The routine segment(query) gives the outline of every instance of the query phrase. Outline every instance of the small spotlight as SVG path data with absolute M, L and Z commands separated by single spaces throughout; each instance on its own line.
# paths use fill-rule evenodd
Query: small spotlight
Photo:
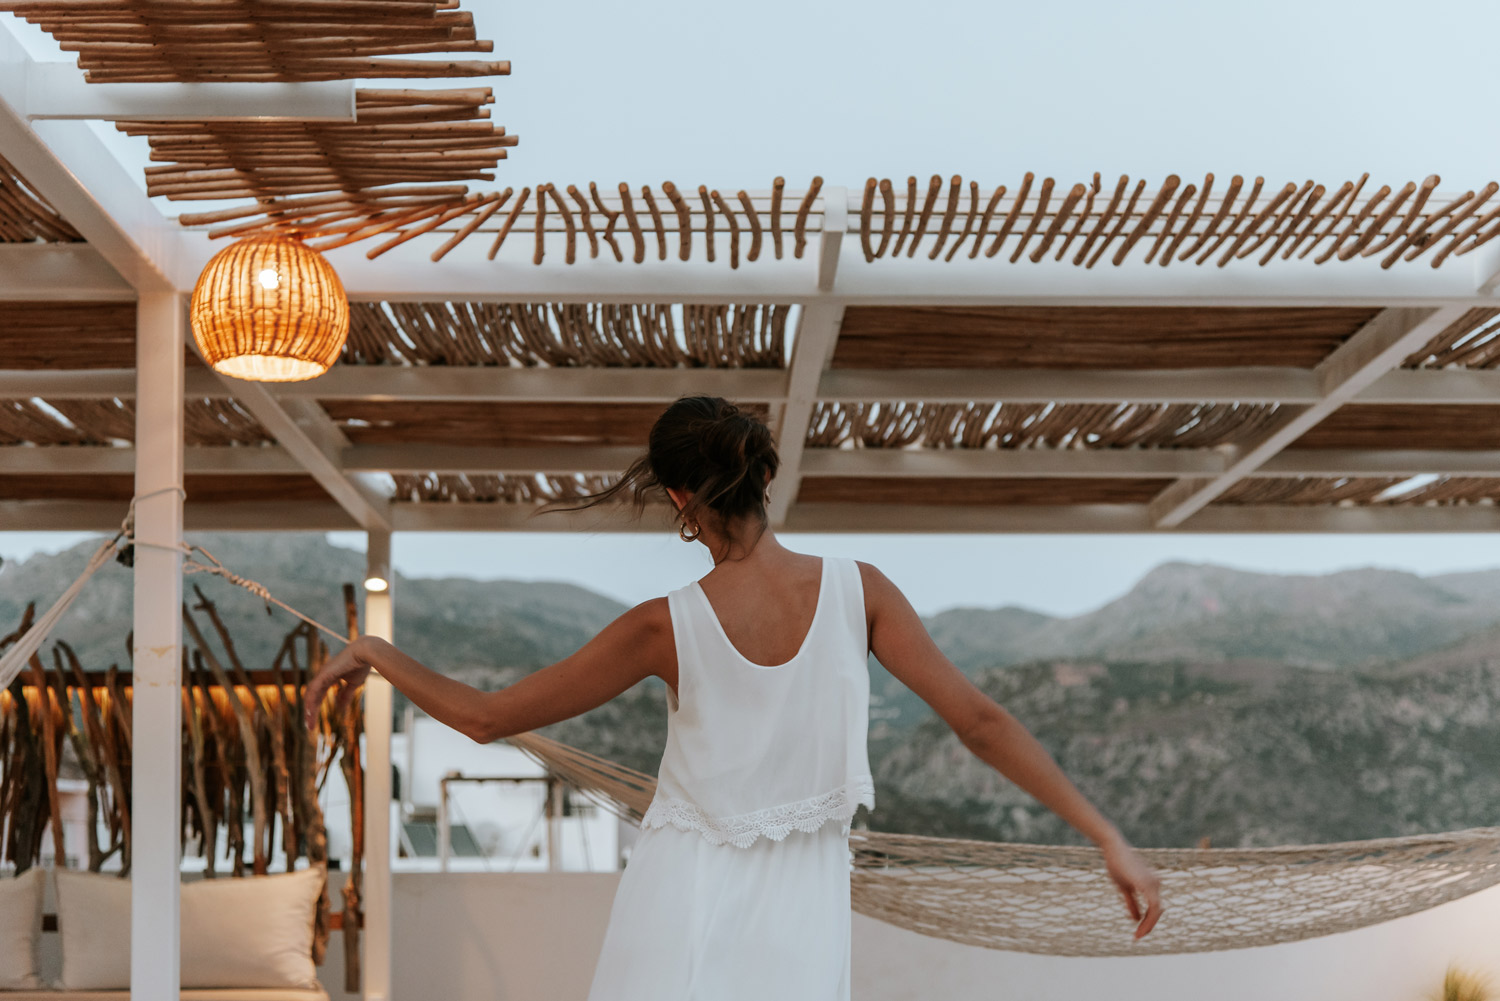
M 386 593 L 390 591 L 392 578 L 390 533 L 372 532 L 367 535 L 366 574 L 364 585 L 367 593 Z

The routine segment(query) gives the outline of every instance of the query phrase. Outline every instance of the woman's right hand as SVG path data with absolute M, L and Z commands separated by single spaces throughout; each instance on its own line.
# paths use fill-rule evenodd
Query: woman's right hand
M 335 717 L 341 716 L 356 696 L 370 672 L 369 662 L 363 655 L 367 637 L 360 637 L 330 657 L 321 668 L 309 681 L 304 691 L 304 721 L 309 730 L 316 729 L 318 717 L 324 698 L 336 685 L 340 686 L 334 710 Z
M 1106 867 L 1110 876 L 1123 896 L 1131 918 L 1138 923 L 1133 937 L 1138 940 L 1151 931 L 1159 919 L 1163 910 L 1160 898 L 1160 877 L 1152 866 L 1121 836 L 1102 846 Z

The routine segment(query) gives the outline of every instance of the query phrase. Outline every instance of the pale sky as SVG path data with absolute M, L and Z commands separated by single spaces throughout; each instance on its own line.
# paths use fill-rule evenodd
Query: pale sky
M 1438 172 L 1445 192 L 1480 186 L 1497 175 L 1500 131 L 1488 126 L 1500 73 L 1493 51 L 1500 11 L 1494 0 L 1262 0 L 1250 5 L 1181 0 L 1058 0 L 1032 4 L 937 0 L 916 4 L 877 0 L 764 0 L 752 6 L 681 0 L 468 1 L 479 35 L 496 43 L 492 57 L 513 62 L 510 77 L 434 82 L 430 86 L 492 85 L 494 120 L 521 139 L 497 171 L 496 186 L 598 182 L 765 189 L 779 173 L 797 190 L 815 174 L 857 190 L 866 178 L 962 174 L 985 185 L 1014 185 L 1027 170 L 1067 183 L 1127 173 L 1153 181 L 1175 172 L 1187 179 L 1264 174 L 1271 185 L 1311 178 L 1334 185 L 1365 171 L 1394 186 Z M 35 57 L 68 59 L 40 29 L 6 18 Z M 117 150 L 145 147 L 111 139 Z
M 1438 171 L 1444 191 L 1461 191 L 1500 175 L 1500 130 L 1491 126 L 1500 70 L 1492 51 L 1500 10 L 1492 0 L 1368 0 L 1263 0 L 1251 6 L 1179 0 L 1011 3 L 765 0 L 751 7 L 668 0 L 523 3 L 472 0 L 478 29 L 513 66 L 512 77 L 495 80 L 494 118 L 521 139 L 497 172 L 497 184 L 616 182 L 766 188 L 779 173 L 798 189 L 814 174 L 856 188 L 868 177 L 960 173 L 985 185 L 1014 184 L 1026 170 L 1072 182 L 1100 170 L 1106 178 L 1264 174 L 1271 185 L 1311 177 L 1332 185 L 1365 171 L 1394 185 Z M 1018 604 L 1065 615 L 1089 609 L 1123 592 L 1150 567 L 1173 558 L 1262 570 L 1309 573 L 1376 564 L 1427 573 L 1500 566 L 1500 544 L 1492 536 L 1175 536 L 787 537 L 793 548 L 857 556 L 884 568 L 924 613 L 956 605 Z M 398 536 L 395 563 L 408 575 L 570 579 L 629 602 L 659 595 L 708 569 L 701 549 L 663 537 L 536 535 Z M 0 555 L 9 558 L 63 547 L 84 536 L 0 533 Z
M 868 177 L 961 173 L 985 184 L 1014 184 L 1027 170 L 1066 181 L 1134 176 L 1265 174 L 1270 185 L 1311 178 L 1335 184 L 1366 171 L 1395 185 L 1438 172 L 1445 192 L 1480 186 L 1498 174 L 1500 131 L 1489 126 L 1500 70 L 1493 51 L 1500 15 L 1494 0 L 1259 0 L 1252 4 L 1206 3 L 1201 0 L 1082 0 L 1024 3 L 766 0 L 750 6 L 672 0 L 512 2 L 471 3 L 479 33 L 495 41 L 495 57 L 512 59 L 512 76 L 495 81 L 494 119 L 521 139 L 499 171 L 501 184 L 625 182 L 767 188 L 778 173 L 798 189 L 814 174 L 856 189 Z

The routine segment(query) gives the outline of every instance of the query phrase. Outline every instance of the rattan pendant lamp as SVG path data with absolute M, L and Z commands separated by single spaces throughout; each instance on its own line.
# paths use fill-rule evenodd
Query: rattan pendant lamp
M 241 379 L 266 382 L 304 381 L 322 375 L 338 358 L 347 337 L 349 320 L 348 300 L 338 276 L 324 257 L 293 235 L 269 235 L 240 240 L 216 254 L 206 265 L 196 284 L 191 301 L 191 319 L 194 336 L 203 357 L 218 373 Z

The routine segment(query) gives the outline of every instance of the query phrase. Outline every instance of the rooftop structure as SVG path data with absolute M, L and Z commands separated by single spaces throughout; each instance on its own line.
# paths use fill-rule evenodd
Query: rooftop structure
M 453 4 L 403 3 L 400 17 L 353 0 L 321 26 L 292 14 L 251 24 L 222 4 L 209 19 L 157 4 L 119 2 L 96 19 L 88 2 L 0 2 L 40 26 L 79 64 L 35 59 L 7 19 L 0 21 L 0 526 L 11 530 L 116 529 L 133 499 L 138 538 L 136 625 L 136 883 L 134 944 L 140 997 L 174 990 L 177 771 L 180 544 L 184 529 L 362 529 L 371 534 L 372 575 L 393 531 L 659 530 L 609 511 L 532 518 L 539 502 L 598 488 L 636 456 L 654 415 L 681 393 L 709 392 L 760 408 L 772 422 L 784 466 L 771 495 L 778 528 L 826 532 L 1473 532 L 1500 528 L 1500 299 L 1500 185 L 1448 192 L 1437 178 L 1114 178 L 770 178 L 762 191 L 515 179 L 500 167 L 515 138 L 491 121 L 491 86 L 468 84 L 507 72 Z M 312 382 L 270 386 L 218 377 L 191 353 L 185 303 L 202 267 L 224 239 L 264 232 L 296 233 L 329 256 L 352 299 L 352 332 L 339 365 Z M 367 832 L 367 997 L 389 996 L 389 829 L 374 823 Z M 370 684 L 368 798 L 388 803 L 390 689 Z M 366 629 L 390 636 L 392 594 L 369 594 Z M 98 123 L 140 139 L 149 162 L 120 156 Z

